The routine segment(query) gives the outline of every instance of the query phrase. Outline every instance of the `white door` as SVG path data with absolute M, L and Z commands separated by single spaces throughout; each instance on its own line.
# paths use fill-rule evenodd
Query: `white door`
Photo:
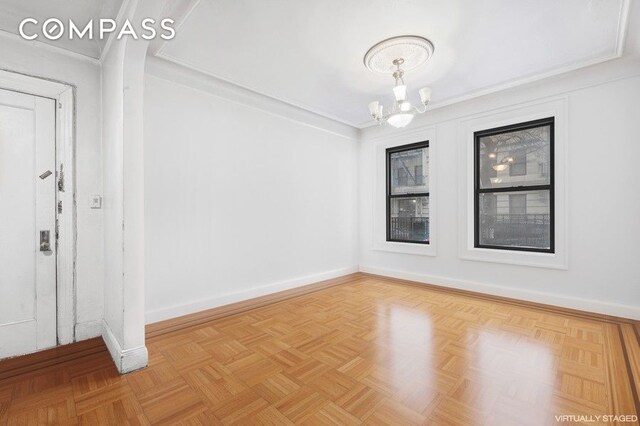
M 0 89 L 0 358 L 29 353 L 56 345 L 56 255 L 55 226 L 56 216 L 55 121 L 55 100 L 43 98 Z M 45 242 L 47 230 L 49 237 L 49 246 Z

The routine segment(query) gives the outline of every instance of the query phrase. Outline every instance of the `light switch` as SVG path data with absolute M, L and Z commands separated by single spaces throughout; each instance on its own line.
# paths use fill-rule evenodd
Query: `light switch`
M 101 209 L 102 205 L 102 197 L 99 195 L 91 195 L 90 198 L 90 208 L 93 209 Z

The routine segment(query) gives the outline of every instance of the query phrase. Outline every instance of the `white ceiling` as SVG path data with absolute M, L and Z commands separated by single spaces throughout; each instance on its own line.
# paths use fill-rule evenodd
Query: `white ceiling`
M 372 44 L 392 36 L 412 34 L 428 37 L 435 46 L 434 56 L 426 66 L 405 76 L 411 92 L 410 100 L 417 100 L 416 90 L 425 84 L 433 87 L 433 103 L 452 101 L 491 88 L 612 58 L 618 54 L 623 0 L 347 0 L 201 0 L 180 28 L 175 39 L 162 46 L 160 56 L 272 97 L 360 128 L 369 122 L 367 104 L 372 100 L 383 100 L 388 105 L 391 101 L 392 78 L 373 74 L 364 67 L 362 57 Z
M 37 19 L 40 24 L 48 18 L 60 18 L 66 26 L 69 19 L 73 20 L 76 25 L 83 28 L 90 19 L 109 18 L 115 19 L 123 0 L 0 0 L 0 30 L 15 34 L 19 34 L 18 28 L 21 21 L 28 17 Z M 40 31 L 34 31 L 39 27 L 30 25 L 26 27 L 31 31 L 39 33 L 38 41 L 43 42 L 93 58 L 99 58 L 106 40 L 75 39 L 70 41 L 66 36 L 54 41 L 49 40 L 42 36 Z
M 373 100 L 380 100 L 390 106 L 392 78 L 371 73 L 363 65 L 362 58 L 370 46 L 383 39 L 404 34 L 425 36 L 435 44 L 435 55 L 425 67 L 407 73 L 405 78 L 410 90 L 410 100 L 417 101 L 417 88 L 427 85 L 433 87 L 433 104 L 449 103 L 487 90 L 617 57 L 620 47 L 623 10 L 627 0 L 321 0 L 172 0 L 167 11 L 179 23 L 176 39 L 162 45 L 157 55 L 260 93 L 357 127 L 370 124 L 366 105 Z M 52 16 L 83 25 L 91 19 L 103 17 L 115 18 L 124 0 L 0 0 L 0 29 L 17 35 L 19 22 L 27 16 L 42 21 Z M 41 41 L 94 58 L 99 58 L 107 40 L 49 40 L 40 36 Z M 156 43 L 151 47 L 154 52 L 161 46 Z

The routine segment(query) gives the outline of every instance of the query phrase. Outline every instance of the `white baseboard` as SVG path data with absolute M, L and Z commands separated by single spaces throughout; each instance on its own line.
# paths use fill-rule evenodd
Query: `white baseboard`
M 75 324 L 75 341 L 81 341 L 100 336 L 102 335 L 102 320 L 96 320 Z
M 186 304 L 176 305 L 164 308 L 146 312 L 145 318 L 147 324 L 181 316 L 217 307 L 254 298 L 326 280 L 358 272 L 359 270 L 358 266 L 352 266 L 297 278 L 266 285 L 202 300 L 194 301 Z
M 383 268 L 360 266 L 360 271 L 372 274 L 436 285 L 521 300 L 590 312 L 632 319 L 640 321 L 640 307 L 636 306 L 617 304 L 588 299 L 577 298 L 500 286 L 489 284 L 437 276 L 415 273 Z
M 120 373 L 123 374 L 137 370 L 146 367 L 148 364 L 148 354 L 146 346 L 142 346 L 134 348 L 123 350 L 106 321 L 102 321 L 102 337 L 117 368 Z

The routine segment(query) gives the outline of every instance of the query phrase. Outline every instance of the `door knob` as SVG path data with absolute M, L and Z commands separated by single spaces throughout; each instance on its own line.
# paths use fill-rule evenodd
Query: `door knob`
M 45 251 L 49 251 L 51 250 L 50 245 L 50 231 L 48 230 L 41 230 L 40 233 L 40 251 L 45 252 Z

